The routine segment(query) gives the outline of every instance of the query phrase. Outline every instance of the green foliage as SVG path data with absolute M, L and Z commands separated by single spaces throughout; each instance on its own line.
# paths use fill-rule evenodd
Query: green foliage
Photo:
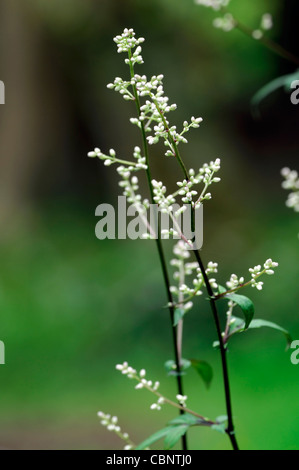
M 169 426 L 171 427 L 164 428 L 158 431 L 150 436 L 137 446 L 135 450 L 143 450 L 147 448 L 167 435 L 173 428 L 173 426 Z
M 299 79 L 299 69 L 296 72 L 276 78 L 260 89 L 253 97 L 251 101 L 251 104 L 253 115 L 258 117 L 260 116 L 259 107 L 262 101 L 266 99 L 268 96 L 276 91 L 280 88 L 284 88 L 285 92 L 290 92 L 292 82 Z
M 265 327 L 269 328 L 274 329 L 281 332 L 285 336 L 287 343 L 287 348 L 288 350 L 292 342 L 292 338 L 289 332 L 275 323 L 265 320 L 260 319 L 252 320 L 249 327 L 247 329 L 245 326 L 244 321 L 239 318 L 235 317 L 234 318 L 234 322 L 232 325 L 232 327 L 230 332 L 230 336 L 232 336 L 236 333 L 241 333 L 249 329 L 259 329 Z
M 192 415 L 188 414 L 183 414 L 169 422 L 169 426 L 160 430 L 153 434 L 136 447 L 136 450 L 142 450 L 147 448 L 159 440 L 164 438 L 164 449 L 168 450 L 175 446 L 175 445 L 183 435 L 185 435 L 189 427 L 200 424 L 201 420 Z
M 191 364 L 192 366 L 200 376 L 204 382 L 207 388 L 209 388 L 211 384 L 213 377 L 213 370 L 209 363 L 205 361 L 191 359 Z
M 179 425 L 183 424 L 191 426 L 194 425 L 200 424 L 201 422 L 201 420 L 193 415 L 186 413 L 175 418 L 169 422 L 169 424 L 174 425 Z
M 287 348 L 288 350 L 292 342 L 292 338 L 289 332 L 275 323 L 269 321 L 258 319 L 252 321 L 250 326 L 249 329 L 260 329 L 258 328 L 266 327 L 274 329 L 279 331 L 282 332 L 286 339 L 287 343 Z
M 251 322 L 252 322 L 254 315 L 255 311 L 253 302 L 247 297 L 243 295 L 235 294 L 228 294 L 225 298 L 229 299 L 236 303 L 237 305 L 241 307 L 243 313 L 245 318 L 245 329 L 249 328 Z
M 176 376 L 178 375 L 176 364 L 174 360 L 168 360 L 164 365 L 168 374 L 169 375 Z M 182 358 L 180 362 L 181 366 L 181 370 L 180 375 L 184 375 L 185 374 L 187 369 L 190 368 L 191 364 L 191 361 L 187 359 Z
M 184 316 L 186 312 L 184 309 L 177 308 L 175 309 L 174 320 L 174 326 L 177 326 L 181 319 L 183 319 Z
M 179 425 L 171 428 L 169 430 L 166 435 L 164 442 L 164 449 L 167 450 L 171 449 L 178 442 L 181 437 L 185 435 L 187 431 L 189 426 L 187 425 Z
M 216 423 L 218 423 L 213 425 L 212 424 L 211 429 L 216 431 L 222 434 L 225 434 L 226 432 L 227 424 L 227 420 L 228 420 L 227 416 L 220 416 L 216 418 Z

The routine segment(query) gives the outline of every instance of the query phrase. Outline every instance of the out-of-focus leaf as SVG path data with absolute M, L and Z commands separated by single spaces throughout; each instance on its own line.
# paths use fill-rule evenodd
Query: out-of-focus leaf
M 256 329 L 260 328 L 265 327 L 271 328 L 279 331 L 283 333 L 287 341 L 287 348 L 288 350 L 292 342 L 292 338 L 289 332 L 283 328 L 276 324 L 272 322 L 260 319 L 256 319 L 251 322 L 249 329 Z
M 150 436 L 141 443 L 136 447 L 136 450 L 143 450 L 152 445 L 152 444 L 165 437 L 169 431 L 173 427 L 167 427 L 158 431 Z
M 200 419 L 190 414 L 186 413 L 175 418 L 168 423 L 170 425 L 179 425 L 184 424 L 190 426 L 196 425 L 199 424 L 200 420 Z
M 263 100 L 278 89 L 283 87 L 286 91 L 290 90 L 292 82 L 299 79 L 299 69 L 295 73 L 286 75 L 279 77 L 274 80 L 270 82 L 259 90 L 253 97 L 251 101 L 252 112 L 255 117 L 259 117 L 260 115 L 258 107 Z
M 266 320 L 258 319 L 254 319 L 256 320 L 252 320 L 248 329 L 258 329 L 264 327 L 266 327 L 274 329 L 281 332 L 285 336 L 287 343 L 287 349 L 289 349 L 292 342 L 292 338 L 289 332 L 275 323 Z M 239 318 L 235 317 L 235 322 L 232 326 L 235 330 L 231 331 L 231 335 L 235 334 L 236 333 L 241 333 L 245 331 L 245 325 L 244 321 Z
M 174 326 L 176 327 L 180 321 L 184 316 L 186 312 L 184 309 L 176 308 L 174 314 Z
M 211 384 L 213 377 L 213 371 L 212 367 L 208 363 L 204 361 L 191 359 L 191 363 L 192 367 L 196 370 L 204 382 L 207 388 L 209 388 Z
M 169 360 L 165 362 L 165 366 L 166 370 L 168 373 L 168 375 L 174 375 L 176 376 L 180 374 L 178 374 L 176 364 L 174 360 Z M 187 359 L 181 359 L 181 370 L 180 375 L 184 375 L 186 370 L 191 367 L 191 362 Z
M 227 422 L 228 418 L 226 415 L 222 415 L 216 418 L 216 422 L 220 424 L 225 423 Z
M 164 449 L 167 450 L 171 449 L 179 440 L 182 436 L 186 434 L 187 431 L 189 426 L 187 425 L 178 425 L 168 429 L 164 442 Z
M 226 424 L 224 423 L 220 423 L 222 424 L 216 424 L 211 426 L 211 430 L 212 429 L 223 434 L 227 433 L 226 432 Z

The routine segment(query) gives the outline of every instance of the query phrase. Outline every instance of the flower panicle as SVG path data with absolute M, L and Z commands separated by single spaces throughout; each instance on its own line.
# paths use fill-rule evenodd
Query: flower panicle
M 118 417 L 116 416 L 112 416 L 109 414 L 104 413 L 103 411 L 99 411 L 98 413 L 98 417 L 100 418 L 102 426 L 104 426 L 108 431 L 113 432 L 121 439 L 127 444 L 124 446 L 124 450 L 133 450 L 135 446 L 135 445 L 131 440 L 128 433 L 122 431 L 120 426 L 118 422 Z

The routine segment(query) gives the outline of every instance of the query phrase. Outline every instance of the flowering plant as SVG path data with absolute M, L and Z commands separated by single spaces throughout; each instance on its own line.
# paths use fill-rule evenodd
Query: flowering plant
M 126 53 L 125 63 L 129 66 L 130 76 L 125 80 L 118 77 L 107 87 L 120 93 L 126 101 L 133 101 L 136 106 L 136 116 L 131 118 L 131 123 L 140 129 L 142 141 L 142 149 L 135 146 L 132 160 L 116 156 L 116 152 L 112 149 L 107 153 L 103 153 L 98 147 L 87 155 L 92 158 L 98 157 L 107 166 L 118 164 L 117 171 L 121 179 L 119 184 L 128 200 L 135 208 L 141 219 L 150 204 L 156 204 L 162 213 L 168 214 L 174 222 L 174 229 L 165 230 L 156 238 L 152 236 L 155 229 L 151 226 L 143 238 L 155 238 L 165 285 L 173 339 L 174 359 L 165 363 L 169 374 L 175 375 L 177 388 L 174 399 L 170 399 L 160 392 L 160 382 L 146 379 L 145 368 L 138 372 L 126 362 L 115 366 L 121 373 L 136 382 L 136 390 L 145 389 L 155 396 L 156 400 L 151 406 L 152 410 L 161 410 L 165 404 L 179 410 L 180 416 L 173 419 L 166 427 L 152 435 L 142 443 L 136 444 L 120 428 L 117 417 L 99 411 L 100 422 L 110 431 L 114 431 L 125 443 L 125 449 L 146 449 L 160 439 L 164 438 L 164 447 L 170 450 L 181 438 L 183 450 L 188 450 L 187 431 L 192 426 L 210 427 L 227 435 L 234 450 L 239 450 L 234 423 L 227 358 L 228 343 L 233 336 L 254 328 L 269 327 L 281 331 L 286 337 L 288 346 L 291 341 L 288 332 L 277 325 L 265 320 L 254 319 L 255 310 L 252 301 L 246 296 L 239 294 L 240 290 L 250 286 L 260 291 L 263 287 L 262 276 L 273 275 L 278 264 L 269 258 L 262 264 L 249 269 L 249 280 L 232 273 L 224 288 L 215 277 L 218 273 L 218 263 L 210 261 L 205 265 L 200 252 L 193 242 L 192 237 L 187 236 L 176 223 L 176 217 L 185 212 L 186 204 L 190 205 L 193 216 L 193 229 L 196 230 L 195 221 L 196 210 L 212 198 L 210 187 L 220 182 L 221 162 L 219 158 L 204 164 L 198 169 L 188 168 L 181 155 L 181 147 L 187 143 L 186 134 L 193 128 L 199 128 L 202 121 L 201 117 L 193 117 L 188 121 L 184 121 L 181 130 L 170 123 L 169 114 L 176 109 L 176 104 L 169 104 L 169 98 L 164 94 L 163 75 L 156 75 L 150 78 L 135 73 L 135 65 L 143 64 L 142 49 L 143 38 L 137 38 L 133 29 L 125 29 L 123 33 L 114 39 L 119 53 Z M 208 385 L 213 377 L 211 367 L 204 361 L 183 359 L 183 325 L 191 310 L 198 309 L 197 298 L 202 297 L 204 292 L 208 300 L 216 330 L 217 338 L 213 346 L 220 351 L 226 408 L 226 415 L 214 419 L 210 419 L 187 407 L 188 396 L 184 392 L 183 376 L 190 367 L 194 367 Z M 150 147 L 158 143 L 161 140 L 166 147 L 165 156 L 176 160 L 182 172 L 182 180 L 176 182 L 178 190 L 169 194 L 166 185 L 162 182 L 152 178 L 150 155 Z M 145 171 L 149 188 L 150 200 L 139 194 L 139 180 L 137 175 Z M 173 252 L 174 256 L 168 264 L 164 251 L 162 239 L 180 239 L 174 243 Z M 223 329 L 218 309 L 218 301 L 227 301 L 228 309 Z M 217 0 L 209 2 L 201 2 L 218 9 L 229 2 Z M 174 270 L 173 277 L 175 282 L 171 284 L 169 264 Z M 235 316 L 234 312 L 238 307 L 244 317 Z

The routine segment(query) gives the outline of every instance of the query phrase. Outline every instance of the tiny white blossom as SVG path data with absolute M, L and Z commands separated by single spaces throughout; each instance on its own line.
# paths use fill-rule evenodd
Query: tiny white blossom
M 155 410 L 159 411 L 161 410 L 161 406 L 159 404 L 155 403 L 151 405 L 150 408 L 151 410 Z
M 263 36 L 263 32 L 259 29 L 255 30 L 252 33 L 252 35 L 253 39 L 258 40 L 260 40 Z
M 261 28 L 265 30 L 269 30 L 272 29 L 273 25 L 273 19 L 271 14 L 267 13 L 266 13 L 262 16 L 261 27 Z
M 119 437 L 126 442 L 126 447 L 133 449 L 134 447 L 133 443 L 130 441 L 129 434 L 127 433 L 123 433 L 120 426 L 116 424 L 118 423 L 118 417 L 116 416 L 112 416 L 101 411 L 99 411 L 97 415 L 101 420 L 101 422 L 102 426 L 106 427 L 107 430 L 111 432 L 115 432 L 118 436 Z
M 180 404 L 184 407 L 186 407 L 186 402 L 188 398 L 186 395 L 177 394 L 176 397 L 176 398 Z
M 284 178 L 282 185 L 283 188 L 291 191 L 286 202 L 287 207 L 292 208 L 297 212 L 299 212 L 299 179 L 298 172 L 294 170 L 290 170 L 290 169 L 286 167 L 281 170 L 281 173 Z
M 203 5 L 203 6 L 211 8 L 215 10 L 219 10 L 224 6 L 228 6 L 230 0 L 195 0 L 195 3 L 199 5 Z

